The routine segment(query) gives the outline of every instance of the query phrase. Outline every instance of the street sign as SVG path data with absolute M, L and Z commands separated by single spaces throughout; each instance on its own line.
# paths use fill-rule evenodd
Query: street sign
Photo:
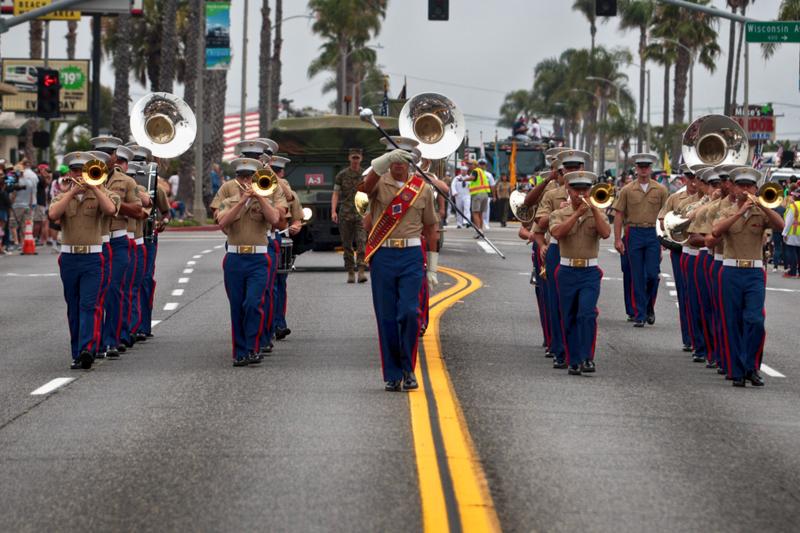
M 747 119 L 747 130 L 751 141 L 760 141 L 767 140 L 774 141 L 776 137 L 776 117 L 772 116 L 751 116 L 747 117 L 741 116 L 730 117 L 743 127 Z
M 2 100 L 2 109 L 6 111 L 35 114 L 37 110 L 37 91 L 38 69 L 44 67 L 44 62 L 40 60 L 26 59 L 2 59 L 2 81 L 12 85 L 17 89 L 18 95 L 3 95 Z M 62 115 L 88 112 L 89 76 L 89 60 L 49 60 L 48 64 L 50 68 L 58 70 L 61 87 L 60 110 Z
M 82 2 L 72 7 L 76 11 L 80 11 L 82 15 L 91 15 L 95 14 L 106 15 L 124 14 L 129 12 L 133 15 L 142 15 L 143 11 L 143 0 L 87 0 L 86 2 Z M 5 14 L 14 14 L 15 0 L 0 0 L 0 13 Z
M 14 6 L 13 15 L 17 16 L 42 7 L 51 5 L 53 0 L 14 0 Z M 57 10 L 39 18 L 42 20 L 81 20 L 81 12 L 74 10 Z
M 746 22 L 746 42 L 751 43 L 800 43 L 800 21 L 776 21 L 772 22 Z

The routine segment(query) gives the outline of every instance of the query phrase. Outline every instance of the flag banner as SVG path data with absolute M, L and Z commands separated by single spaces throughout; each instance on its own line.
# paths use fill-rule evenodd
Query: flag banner
M 230 68 L 231 60 L 230 35 L 230 1 L 207 1 L 205 6 L 206 20 L 206 34 L 205 45 L 206 69 L 213 70 L 226 70 Z
M 496 180 L 500 179 L 499 171 L 500 173 L 499 163 L 498 136 L 496 131 L 495 133 L 494 143 L 493 164 L 493 173 Z
M 511 184 L 511 188 L 514 189 L 516 186 L 517 177 L 516 176 L 516 165 L 517 145 L 516 141 L 512 141 L 511 152 L 509 158 L 509 179 Z
M 665 150 L 664 157 L 663 168 L 665 173 L 669 174 L 672 174 L 672 170 L 670 161 L 668 153 Z

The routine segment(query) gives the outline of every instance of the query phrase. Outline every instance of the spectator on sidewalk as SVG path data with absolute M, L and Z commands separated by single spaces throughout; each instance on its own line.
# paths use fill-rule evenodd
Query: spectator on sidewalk
M 168 181 L 170 186 L 169 202 L 171 214 L 171 218 L 179 221 L 183 221 L 185 214 L 185 208 L 184 203 L 178 200 L 178 193 L 180 182 L 180 176 L 176 173 L 169 177 Z
M 780 267 L 786 267 L 786 260 L 783 234 L 776 232 L 772 232 L 772 256 L 771 260 L 773 264 L 773 272 L 777 272 Z M 779 214 L 782 218 L 786 219 L 786 205 L 791 203 L 791 196 L 785 198 L 781 204 L 775 208 L 773 210 Z
M 5 175 L 0 180 L 0 255 L 10 253 L 6 248 L 6 247 L 10 241 L 10 236 L 8 226 L 9 214 L 12 207 L 12 202 L 8 190 Z
M 511 190 L 511 186 L 508 175 L 502 174 L 499 181 L 496 186 L 496 206 L 499 211 L 501 226 L 506 227 L 508 219 L 509 201 Z
M 785 254 L 787 270 L 782 276 L 789 278 L 795 278 L 800 277 L 800 189 L 796 189 L 789 198 L 785 216 L 785 225 L 782 233 L 785 245 Z
M 23 241 L 23 234 L 26 222 L 32 219 L 33 210 L 36 206 L 36 196 L 38 180 L 36 173 L 32 170 L 30 161 L 24 158 L 20 163 L 22 171 L 17 183 L 18 189 L 14 194 L 13 204 L 9 224 L 12 241 L 16 247 Z
M 49 202 L 48 192 L 52 177 L 48 163 L 40 163 L 37 167 L 36 172 L 37 176 L 36 199 L 36 205 L 33 209 L 33 220 L 34 224 L 33 233 L 37 245 L 41 245 L 47 242 L 48 232 L 48 222 L 46 212 Z

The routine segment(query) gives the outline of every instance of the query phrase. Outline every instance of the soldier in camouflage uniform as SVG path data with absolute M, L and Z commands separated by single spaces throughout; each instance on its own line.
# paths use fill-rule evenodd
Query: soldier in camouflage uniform
M 361 149 L 351 148 L 349 154 L 350 165 L 337 174 L 331 202 L 331 217 L 333 222 L 338 224 L 344 250 L 344 261 L 347 272 L 347 283 L 355 283 L 355 275 L 356 263 L 358 268 L 358 283 L 367 282 L 365 255 L 366 234 L 363 224 L 362 217 L 357 214 L 354 201 L 358 186 L 363 180 L 361 167 L 362 155 Z

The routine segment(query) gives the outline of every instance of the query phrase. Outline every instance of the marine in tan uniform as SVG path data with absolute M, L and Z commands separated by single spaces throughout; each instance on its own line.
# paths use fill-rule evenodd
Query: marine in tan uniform
M 66 302 L 71 344 L 72 369 L 90 369 L 96 354 L 101 349 L 103 316 L 101 297 L 103 264 L 102 247 L 102 233 L 103 217 L 117 214 L 120 204 L 120 198 L 102 186 L 87 185 L 81 177 L 83 165 L 93 157 L 84 152 L 71 152 L 64 157 L 64 164 L 70 168 L 69 179 L 64 181 L 66 190 L 52 201 L 49 211 L 50 218 L 62 226 L 62 243 L 59 264 Z
M 389 391 L 413 390 L 419 387 L 414 373 L 420 325 L 420 294 L 426 279 L 423 266 L 424 258 L 420 235 L 424 235 L 430 251 L 438 240 L 438 216 L 431 188 L 424 186 L 413 188 L 408 184 L 418 182 L 410 173 L 410 163 L 415 157 L 405 150 L 397 149 L 372 160 L 372 168 L 365 180 L 363 189 L 370 199 L 370 212 L 374 226 L 368 241 L 368 247 L 377 246 L 371 258 L 372 289 L 373 301 L 378 327 L 385 389 Z M 435 273 L 436 266 L 428 263 L 428 277 Z M 392 220 L 391 225 L 383 226 L 383 220 Z M 391 228 L 384 232 L 382 227 Z
M 262 359 L 260 345 L 264 329 L 268 326 L 271 297 L 270 273 L 272 269 L 267 234 L 283 215 L 281 210 L 274 207 L 270 199 L 255 192 L 250 184 L 250 177 L 263 166 L 259 161 L 251 158 L 237 158 L 232 164 L 241 183 L 246 183 L 237 195 L 224 199 L 216 215 L 218 223 L 227 235 L 227 253 L 223 262 L 225 286 L 230 305 L 233 343 L 233 366 L 237 367 L 260 363 Z
M 763 386 L 764 382 L 759 373 L 762 360 L 765 337 L 765 308 L 766 275 L 763 262 L 763 243 L 764 233 L 769 227 L 774 231 L 782 231 L 784 222 L 779 214 L 754 200 L 758 183 L 762 178 L 760 171 L 747 167 L 741 167 L 729 172 L 736 196 L 736 202 L 719 215 L 719 219 L 713 226 L 713 236 L 724 238 L 724 256 L 719 278 L 723 322 L 724 352 L 729 376 L 736 387 L 745 387 L 748 380 L 754 386 Z
M 634 154 L 632 158 L 636 166 L 637 179 L 621 189 L 614 205 L 615 212 L 614 227 L 615 247 L 620 254 L 627 254 L 632 278 L 632 309 L 634 313 L 634 327 L 643 327 L 646 323 L 655 324 L 655 306 L 658 290 L 660 270 L 661 248 L 655 228 L 659 214 L 669 195 L 667 189 L 651 178 L 652 167 L 659 159 L 653 154 Z M 625 241 L 622 240 L 623 220 L 625 224 Z
M 599 297 L 602 272 L 598 267 L 599 241 L 612 233 L 606 214 L 588 201 L 589 190 L 597 178 L 593 172 L 579 171 L 565 174 L 570 204 L 553 212 L 549 218 L 549 229 L 554 238 L 558 239 L 561 256 L 554 277 L 559 289 L 558 294 L 564 331 L 566 358 L 569 375 L 579 375 L 584 372 L 596 372 L 594 360 L 597 329 L 597 304 Z

